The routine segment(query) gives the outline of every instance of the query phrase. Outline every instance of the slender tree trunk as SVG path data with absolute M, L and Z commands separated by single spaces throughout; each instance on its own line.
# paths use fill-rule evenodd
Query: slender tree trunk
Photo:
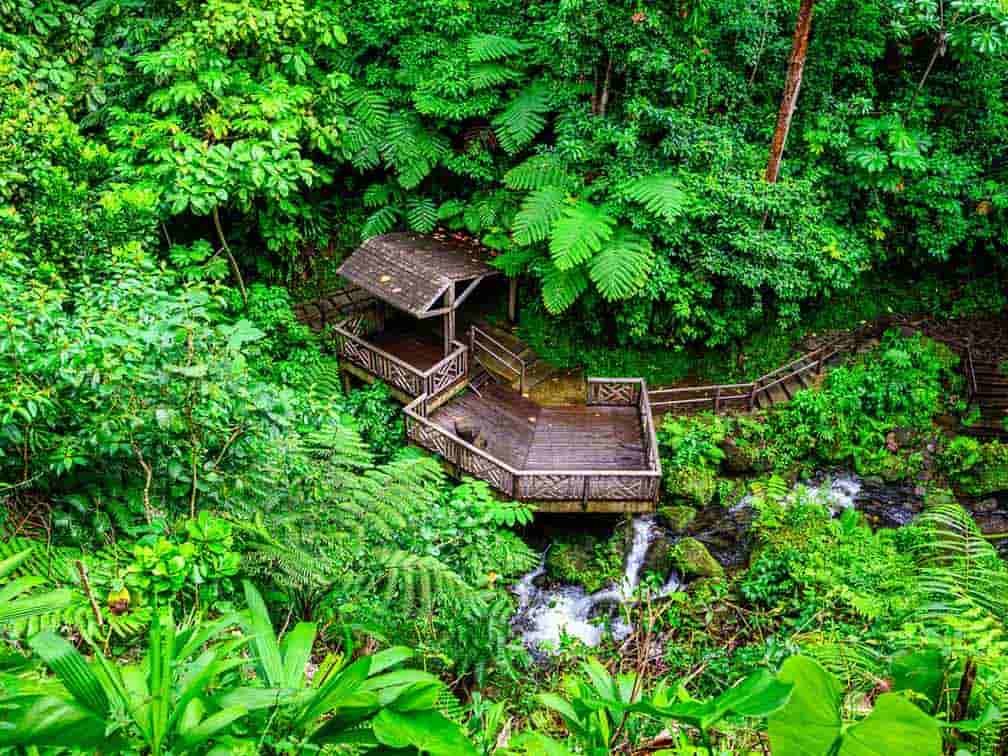
M 776 127 L 771 146 L 765 177 L 767 183 L 776 183 L 778 176 L 783 152 L 799 93 L 808 46 L 814 4 L 816 0 L 801 0 L 794 34 L 789 66 Z

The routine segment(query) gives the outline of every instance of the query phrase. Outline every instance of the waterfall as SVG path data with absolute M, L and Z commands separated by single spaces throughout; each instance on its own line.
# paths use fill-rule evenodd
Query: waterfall
M 542 590 L 534 584 L 545 572 L 545 555 L 537 568 L 522 577 L 513 590 L 518 599 L 518 609 L 512 624 L 518 629 L 526 646 L 535 651 L 542 651 L 544 644 L 557 649 L 562 635 L 573 637 L 590 646 L 598 645 L 602 637 L 605 624 L 599 621 L 608 606 L 612 634 L 618 641 L 628 636 L 633 630 L 614 609 L 631 601 L 640 582 L 642 568 L 649 549 L 661 532 L 651 515 L 634 518 L 632 525 L 632 542 L 626 557 L 623 574 L 618 583 L 590 594 L 583 587 L 567 585 Z M 662 589 L 662 596 L 677 589 L 679 583 L 673 574 Z

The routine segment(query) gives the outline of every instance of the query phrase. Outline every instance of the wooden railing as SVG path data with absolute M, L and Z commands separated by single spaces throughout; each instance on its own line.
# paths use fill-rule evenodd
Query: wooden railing
M 420 396 L 405 407 L 407 437 L 414 443 L 440 456 L 455 465 L 459 470 L 484 480 L 499 491 L 518 500 L 581 501 L 584 506 L 589 500 L 654 501 L 658 498 L 661 474 L 656 438 L 645 382 L 641 379 L 589 379 L 589 403 L 600 405 L 637 406 L 645 449 L 646 469 L 605 471 L 601 470 L 524 470 L 516 468 L 464 440 L 450 430 L 432 422 L 426 415 L 430 401 L 426 395 Z
M 334 328 L 338 341 L 338 350 L 341 357 L 403 392 L 411 397 L 427 396 L 429 401 L 435 401 L 446 390 L 456 385 L 468 376 L 468 347 L 462 342 L 452 341 L 453 351 L 429 369 L 422 370 L 368 342 L 363 336 L 368 324 L 366 316 L 358 315 L 343 321 Z
M 771 390 L 779 386 L 784 387 L 788 381 L 813 374 L 819 375 L 828 361 L 850 347 L 850 340 L 839 338 L 806 353 L 751 382 L 672 388 L 651 389 L 649 397 L 652 408 L 659 411 L 694 411 L 712 409 L 715 413 L 732 409 L 753 409 L 761 397 L 769 395 Z
M 972 401 L 979 392 L 979 387 L 976 375 L 972 345 L 972 337 L 965 344 L 963 363 L 964 371 L 967 384 L 967 400 Z
M 470 327 L 469 339 L 471 355 L 474 361 L 480 361 L 484 366 L 489 368 L 485 361 L 479 359 L 482 352 L 487 355 L 513 375 L 518 380 L 520 394 L 525 392 L 527 362 L 516 353 L 478 327 L 474 325 Z

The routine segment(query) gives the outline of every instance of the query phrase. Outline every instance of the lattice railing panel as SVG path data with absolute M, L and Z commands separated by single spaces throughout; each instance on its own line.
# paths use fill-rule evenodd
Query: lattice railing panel
M 637 405 L 640 397 L 641 385 L 639 381 L 606 381 L 591 379 L 588 383 L 588 390 L 587 403 L 594 405 L 609 405 L 632 406 Z
M 565 500 L 582 499 L 584 492 L 585 475 L 552 475 L 537 473 L 529 473 L 520 476 L 518 491 L 519 498 L 533 500 Z

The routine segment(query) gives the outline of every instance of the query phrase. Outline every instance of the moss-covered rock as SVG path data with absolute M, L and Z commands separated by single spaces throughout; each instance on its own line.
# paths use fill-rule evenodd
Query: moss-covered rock
M 694 538 L 688 537 L 679 540 L 671 551 L 672 562 L 683 578 L 698 578 L 721 577 L 725 574 L 721 564 L 714 558 L 703 544 Z
M 549 581 L 583 586 L 588 592 L 596 592 L 619 578 L 621 573 L 626 536 L 623 528 L 619 528 L 609 539 L 602 539 L 590 534 L 578 534 L 565 537 L 554 542 L 547 553 L 546 560 L 546 570 Z
M 675 499 L 679 499 L 700 506 L 705 506 L 712 501 L 717 491 L 717 478 L 715 472 L 708 468 L 688 466 L 668 469 L 664 481 L 667 492 Z
M 684 505 L 670 505 L 657 508 L 657 513 L 660 523 L 671 533 L 675 535 L 681 535 L 685 533 L 696 517 L 696 510 L 692 507 Z
M 668 539 L 659 536 L 650 546 L 643 561 L 641 575 L 656 574 L 663 583 L 675 566 L 675 561 L 673 555 L 674 547 Z

